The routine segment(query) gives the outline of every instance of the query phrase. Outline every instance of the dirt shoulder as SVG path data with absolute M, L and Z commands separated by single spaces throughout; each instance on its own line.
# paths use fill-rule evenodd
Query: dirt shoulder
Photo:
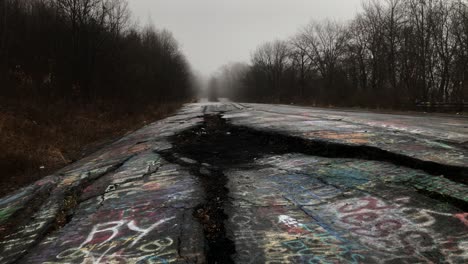
M 85 107 L 79 108 L 60 106 L 50 106 L 45 109 L 40 107 L 24 106 L 5 107 L 0 109 L 0 197 L 29 184 L 79 159 L 99 149 L 103 146 L 147 124 L 166 117 L 176 111 L 183 103 L 178 102 L 156 104 L 150 107 L 136 111 L 115 111 L 116 106 L 102 107 Z

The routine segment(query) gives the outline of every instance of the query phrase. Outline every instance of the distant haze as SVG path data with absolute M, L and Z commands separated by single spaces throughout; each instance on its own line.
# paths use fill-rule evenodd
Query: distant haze
M 224 64 L 237 61 L 249 61 L 251 51 L 264 42 L 279 39 L 283 39 L 296 33 L 298 29 L 312 20 L 321 20 L 327 18 L 338 21 L 351 19 L 361 8 L 361 0 L 130 0 L 129 4 L 133 14 L 144 24 L 150 21 L 158 28 L 165 28 L 171 31 L 179 42 L 184 53 L 187 57 L 194 70 L 199 72 L 206 76 L 211 74 Z

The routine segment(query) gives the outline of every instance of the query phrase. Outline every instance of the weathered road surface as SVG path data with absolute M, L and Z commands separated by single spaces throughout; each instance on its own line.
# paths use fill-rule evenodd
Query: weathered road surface
M 103 149 L 93 155 L 0 200 L 0 263 L 286 263 L 468 263 L 468 121 L 467 117 L 416 115 L 398 115 L 328 110 L 287 106 L 226 103 L 202 103 L 187 105 L 174 116 L 147 126 Z

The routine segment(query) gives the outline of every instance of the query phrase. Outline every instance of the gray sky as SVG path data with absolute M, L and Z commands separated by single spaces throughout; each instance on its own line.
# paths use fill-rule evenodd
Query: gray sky
M 130 7 L 134 16 L 143 24 L 151 20 L 157 28 L 165 28 L 171 31 L 180 44 L 184 53 L 195 70 L 207 75 L 213 73 L 221 66 L 229 62 L 240 61 L 249 61 L 251 52 L 260 44 L 267 41 L 286 38 L 294 34 L 299 28 L 312 20 L 320 20 L 326 18 L 341 20 L 351 19 L 361 8 L 361 0 L 129 0 Z

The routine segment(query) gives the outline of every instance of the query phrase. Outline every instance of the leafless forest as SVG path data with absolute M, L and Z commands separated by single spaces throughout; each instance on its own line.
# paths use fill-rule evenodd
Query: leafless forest
M 468 2 L 464 0 L 377 0 L 363 3 L 365 9 L 351 21 L 344 23 L 332 21 L 313 22 L 301 28 L 296 35 L 286 40 L 277 40 L 260 45 L 252 54 L 250 64 L 234 63 L 224 66 L 215 77 L 224 95 L 245 101 L 296 102 L 317 105 L 376 107 L 403 109 L 412 108 L 421 102 L 461 103 L 468 98 Z
M 183 98 L 190 95 L 190 70 L 184 57 L 178 49 L 178 44 L 169 31 L 159 31 L 150 26 L 141 29 L 132 25 L 126 0 L 3 0 L 0 9 L 0 80 L 1 86 L 0 95 L 5 98 L 19 98 L 52 102 L 63 99 L 69 103 L 91 103 L 100 100 L 116 100 L 122 103 L 121 107 L 141 105 Z

